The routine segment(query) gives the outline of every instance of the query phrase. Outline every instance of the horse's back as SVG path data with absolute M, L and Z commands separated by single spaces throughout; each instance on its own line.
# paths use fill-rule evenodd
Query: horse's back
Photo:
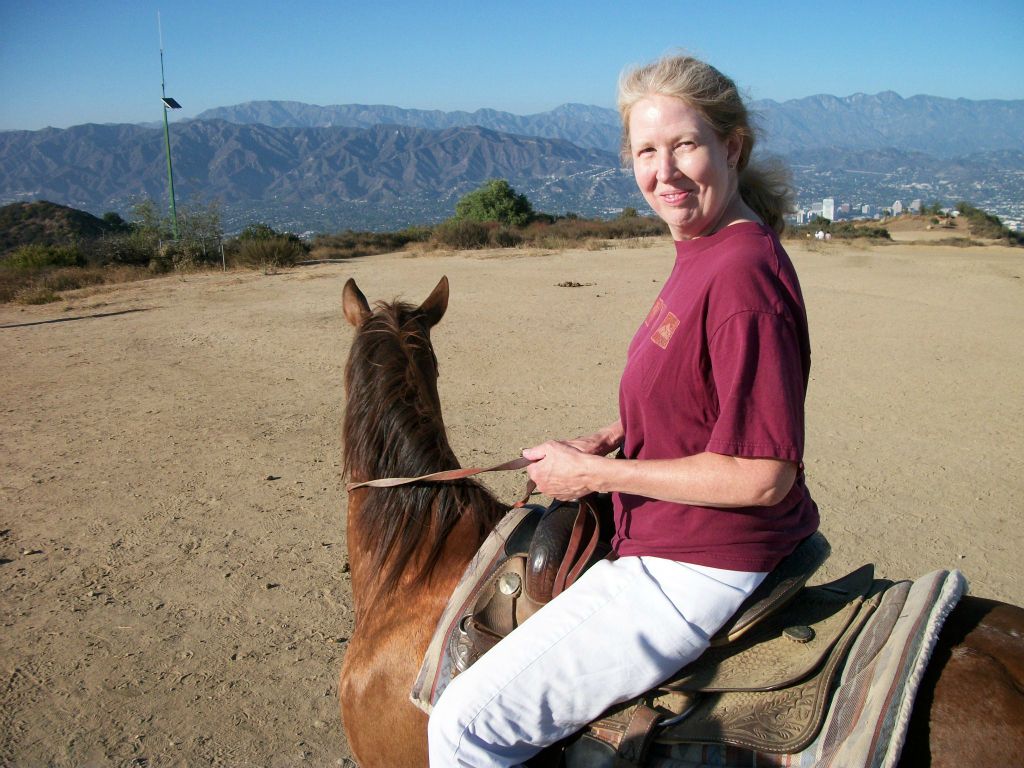
M 978 765 L 1007 766 L 1024 764 L 1024 633 L 1024 608 L 968 595 L 962 600 L 946 620 L 917 696 L 900 764 L 902 768 Z

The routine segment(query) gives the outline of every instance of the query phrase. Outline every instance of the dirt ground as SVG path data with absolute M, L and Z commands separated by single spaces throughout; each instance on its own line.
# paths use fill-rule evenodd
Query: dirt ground
M 495 463 L 546 437 L 570 437 L 613 420 L 624 348 L 672 265 L 668 240 L 602 250 L 377 256 L 272 275 L 237 273 L 168 277 L 77 294 L 59 305 L 0 307 L 0 354 L 3 360 L 0 474 L 0 658 L 0 763 L 21 766 L 117 765 L 346 766 L 349 750 L 337 716 L 336 678 L 352 627 L 344 529 L 346 505 L 341 465 L 342 369 L 352 334 L 339 309 L 342 284 L 353 275 L 371 300 L 401 295 L 419 302 L 445 273 L 451 280 L 450 312 L 435 332 L 444 408 L 454 447 L 465 465 Z M 912 578 L 938 568 L 961 568 L 978 595 L 1024 603 L 1024 565 L 1020 559 L 1024 481 L 1024 250 L 907 245 L 859 247 L 834 242 L 792 245 L 809 308 L 814 356 L 808 404 L 807 473 L 834 551 L 822 581 L 869 561 L 887 578 Z M 510 502 L 523 485 L 519 474 L 489 482 Z

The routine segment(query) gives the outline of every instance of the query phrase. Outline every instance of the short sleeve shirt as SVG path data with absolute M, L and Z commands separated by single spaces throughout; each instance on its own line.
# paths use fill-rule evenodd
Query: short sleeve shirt
M 771 228 L 749 222 L 729 226 L 707 237 L 677 242 L 674 269 L 631 342 L 620 386 L 620 413 L 625 435 L 622 454 L 629 459 L 669 459 L 709 452 L 748 458 L 776 458 L 800 464 L 797 480 L 786 498 L 776 506 L 723 509 L 680 504 L 625 494 L 614 494 L 616 531 L 613 546 L 618 555 L 653 555 L 701 565 L 745 571 L 768 571 L 818 527 L 818 513 L 803 478 L 804 404 L 810 366 L 810 350 L 805 307 L 794 267 Z

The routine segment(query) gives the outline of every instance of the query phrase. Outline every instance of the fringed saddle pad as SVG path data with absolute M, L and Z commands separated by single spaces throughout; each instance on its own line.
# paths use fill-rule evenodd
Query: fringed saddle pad
M 477 598 L 477 590 L 488 583 L 506 558 L 505 546 L 509 537 L 523 519 L 533 511 L 529 506 L 510 510 L 497 524 L 468 565 L 438 623 L 410 695 L 410 700 L 418 707 L 429 714 L 438 698 L 456 673 L 450 656 L 445 650 L 457 624 Z
M 896 582 L 880 593 L 878 605 L 851 646 L 845 664 L 832 693 L 829 711 L 817 736 L 803 750 L 793 753 L 771 753 L 716 743 L 664 743 L 665 733 L 657 736 L 644 765 L 654 768 L 839 768 L 888 768 L 897 764 L 906 734 L 915 695 L 944 621 L 966 590 L 966 582 L 960 571 L 936 571 L 913 582 Z M 769 719 L 755 726 L 768 733 L 778 726 Z

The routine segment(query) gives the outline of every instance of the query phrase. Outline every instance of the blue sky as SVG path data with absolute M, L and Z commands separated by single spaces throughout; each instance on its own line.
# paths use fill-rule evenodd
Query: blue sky
M 616 78 L 623 67 L 681 48 L 706 59 L 733 77 L 751 97 L 782 100 L 822 93 L 845 95 L 893 90 L 904 96 L 927 94 L 947 97 L 1024 99 L 1024 18 L 1019 1 L 987 2 L 898 0 L 833 3 L 741 2 L 628 2 L 621 0 L 414 2 L 304 2 L 151 0 L 0 0 L 0 129 L 33 129 L 93 122 L 140 122 L 161 120 L 157 11 L 161 12 L 168 94 L 183 104 L 182 117 L 192 117 L 204 109 L 261 99 L 292 100 L 318 104 L 368 103 L 441 110 L 492 108 L 523 114 L 545 111 L 568 101 L 613 107 Z

